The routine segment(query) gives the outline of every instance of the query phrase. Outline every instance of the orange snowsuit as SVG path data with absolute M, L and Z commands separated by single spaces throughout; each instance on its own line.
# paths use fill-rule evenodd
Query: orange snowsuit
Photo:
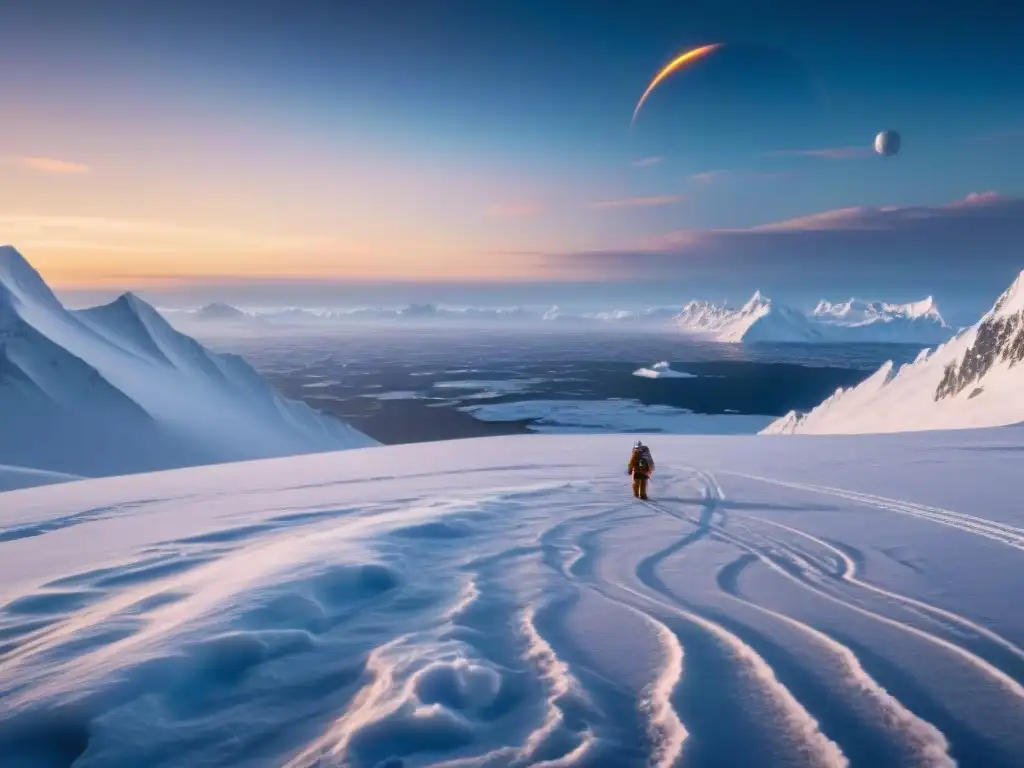
M 648 449 L 638 449 L 634 448 L 628 463 L 627 468 L 632 478 L 632 485 L 633 495 L 638 498 L 645 500 L 647 499 L 647 487 L 650 477 L 654 470 L 654 461 Z M 647 463 L 646 473 L 639 468 L 639 461 L 641 456 L 645 456 Z

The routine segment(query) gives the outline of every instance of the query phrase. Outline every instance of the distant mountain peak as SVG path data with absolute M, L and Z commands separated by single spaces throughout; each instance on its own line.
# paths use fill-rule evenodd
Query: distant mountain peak
M 997 300 L 988 316 L 1001 315 L 1011 315 L 1020 312 L 1024 307 L 1024 271 L 1021 271 L 1013 282 L 1001 296 Z
M 770 307 L 772 304 L 772 300 L 764 295 L 760 290 L 757 290 L 745 304 L 742 309 L 742 311 L 749 311 L 757 308 L 766 307 Z
M 976 324 L 962 331 L 930 353 L 925 349 L 914 361 L 894 372 L 891 362 L 857 386 L 837 393 L 806 414 L 789 414 L 766 427 L 764 433 L 802 433 L 833 434 L 989 427 L 1024 422 L 1024 400 L 1020 395 L 1024 377 L 1024 271 Z M 890 312 L 889 325 L 901 320 L 907 325 L 947 328 L 931 296 L 921 301 L 903 305 L 869 305 Z M 836 304 L 821 310 L 835 313 Z
M 242 319 L 249 317 L 246 313 L 233 306 L 223 302 L 216 301 L 208 304 L 202 307 L 196 311 L 196 316 L 201 319 L 208 320 L 219 320 Z
M 17 380 L 0 398 L 0 402 L 0 463 L 92 476 L 365 446 L 374 442 L 346 424 L 278 395 L 258 373 L 238 357 L 213 353 L 190 337 L 177 331 L 147 302 L 130 292 L 103 306 L 72 311 L 63 306 L 24 258 L 13 248 L 0 248 L 0 345 L 5 383 Z

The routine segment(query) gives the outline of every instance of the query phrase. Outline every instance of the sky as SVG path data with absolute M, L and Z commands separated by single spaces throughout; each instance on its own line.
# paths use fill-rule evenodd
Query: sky
M 132 289 L 174 304 L 214 298 L 253 303 L 350 304 L 365 301 L 677 303 L 693 297 L 739 299 L 757 289 L 805 302 L 818 297 L 911 300 L 931 292 L 944 301 L 980 306 L 991 301 L 1024 266 L 1024 92 L 1023 5 L 1000 0 L 967 3 L 771 0 L 487 0 L 288 0 L 90 0 L 6 0 L 0 14 L 0 241 L 13 243 L 63 294 L 90 297 Z M 712 42 L 725 45 L 656 87 L 631 125 L 635 103 L 662 66 L 683 51 Z M 893 158 L 871 152 L 872 139 L 883 128 L 900 131 L 903 149 Z

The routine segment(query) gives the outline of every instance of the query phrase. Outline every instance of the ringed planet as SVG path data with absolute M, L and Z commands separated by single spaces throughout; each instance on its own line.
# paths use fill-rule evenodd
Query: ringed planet
M 711 43 L 685 52 L 679 55 L 666 65 L 652 80 L 636 105 L 631 123 L 635 123 L 638 115 L 644 103 L 657 86 L 670 76 L 705 57 L 722 47 L 724 43 Z

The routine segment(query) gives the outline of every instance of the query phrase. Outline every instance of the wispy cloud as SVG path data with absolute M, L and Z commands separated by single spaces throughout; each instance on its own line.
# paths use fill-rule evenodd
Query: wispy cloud
M 539 215 L 543 210 L 541 205 L 531 202 L 513 202 L 511 203 L 505 203 L 493 204 L 485 209 L 485 215 L 495 218 L 515 218 Z
M 625 209 L 663 206 L 676 204 L 686 200 L 685 196 L 666 195 L 662 196 L 633 197 L 620 199 L 601 201 L 590 203 L 587 207 L 598 210 Z
M 34 156 L 18 157 L 7 158 L 6 162 L 28 170 L 50 174 L 86 174 L 92 171 L 91 167 L 82 163 L 46 157 Z
M 923 206 L 853 207 L 816 213 L 772 223 L 740 229 L 684 229 L 643 240 L 634 247 L 577 253 L 550 254 L 548 261 L 573 268 L 579 274 L 600 275 L 605 279 L 631 278 L 670 279 L 761 280 L 790 282 L 802 275 L 827 274 L 829 280 L 854 282 L 869 279 L 930 279 L 941 273 L 949 279 L 982 280 L 994 274 L 1014 276 L 1020 271 L 1020 244 L 1024 239 L 1024 198 L 1009 198 L 993 192 L 979 192 L 943 205 Z
M 872 155 L 872 149 L 859 146 L 841 146 L 834 147 L 794 150 L 777 150 L 769 154 L 776 156 L 785 156 L 808 157 L 831 160 L 843 160 L 865 158 Z
M 637 167 L 649 167 L 661 163 L 664 158 L 660 156 L 652 156 L 633 161 L 632 166 Z
M 690 176 L 690 180 L 702 184 L 709 184 L 719 182 L 729 178 L 735 175 L 735 171 L 725 170 L 709 170 L 703 172 L 697 173 Z
M 689 177 L 691 181 L 700 184 L 710 184 L 728 181 L 740 178 L 745 179 L 769 179 L 793 176 L 793 172 L 785 171 L 768 172 L 760 171 L 746 171 L 721 169 L 706 171 L 694 174 Z
M 814 231 L 830 230 L 835 231 L 890 231 L 918 227 L 929 222 L 978 214 L 989 215 L 1011 200 L 994 191 L 979 192 L 973 192 L 959 200 L 936 206 L 898 206 L 876 207 L 860 206 L 832 210 L 750 228 L 748 232 Z

